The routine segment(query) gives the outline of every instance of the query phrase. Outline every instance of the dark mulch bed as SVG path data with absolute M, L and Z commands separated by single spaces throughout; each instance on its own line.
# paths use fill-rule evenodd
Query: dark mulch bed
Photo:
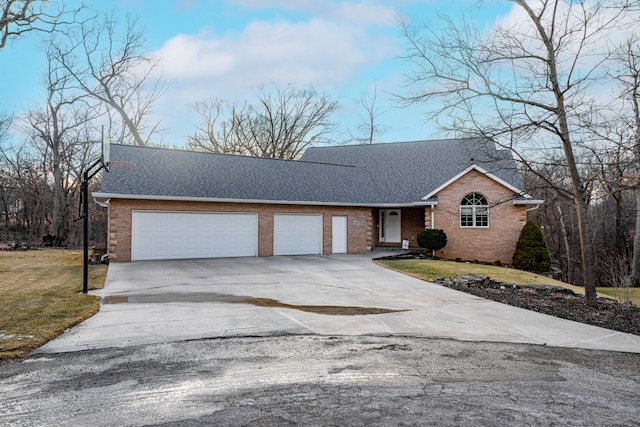
M 504 284 L 490 280 L 480 285 L 471 285 L 463 283 L 452 283 L 446 280 L 435 281 L 453 289 L 469 293 L 486 299 L 566 319 L 618 331 L 640 335 L 640 308 L 632 304 L 621 304 L 614 300 L 606 298 L 598 298 L 596 307 L 587 307 L 584 296 L 575 294 L 572 290 L 554 286 L 523 286 L 508 284 Z

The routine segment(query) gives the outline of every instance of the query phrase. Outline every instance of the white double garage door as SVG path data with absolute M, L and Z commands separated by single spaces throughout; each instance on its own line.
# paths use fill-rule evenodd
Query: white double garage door
M 222 213 L 135 211 L 132 214 L 132 260 L 185 259 L 192 258 L 247 257 L 258 255 L 258 213 Z M 323 218 L 322 214 L 274 214 L 273 255 L 322 254 Z M 336 218 L 345 218 L 337 222 L 339 228 L 344 221 L 344 233 L 338 232 L 339 237 L 344 234 L 344 252 L 346 252 L 346 217 L 333 217 L 336 225 Z

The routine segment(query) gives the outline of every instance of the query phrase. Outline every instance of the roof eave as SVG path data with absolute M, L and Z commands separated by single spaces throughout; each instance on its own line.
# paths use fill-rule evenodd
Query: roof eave
M 453 183 L 472 170 L 475 170 L 494 180 L 495 181 L 514 192 L 523 197 L 530 197 L 523 191 L 514 186 L 493 174 L 489 172 L 475 164 L 473 164 L 465 169 L 461 172 L 428 194 L 421 199 L 426 200 L 437 195 L 441 191 Z
M 413 207 L 417 206 L 434 204 L 432 202 L 402 203 L 389 203 L 383 202 L 361 203 L 345 202 L 323 201 L 283 200 L 246 199 L 226 198 L 198 197 L 176 196 L 148 195 L 109 193 L 96 192 L 92 194 L 95 199 L 107 204 L 110 199 L 160 200 L 161 201 L 180 201 L 228 203 L 272 204 L 293 205 L 326 206 L 374 207 L 383 208 Z
M 513 202 L 514 205 L 539 205 L 544 203 L 544 200 L 536 199 L 530 198 L 532 199 L 514 199 Z

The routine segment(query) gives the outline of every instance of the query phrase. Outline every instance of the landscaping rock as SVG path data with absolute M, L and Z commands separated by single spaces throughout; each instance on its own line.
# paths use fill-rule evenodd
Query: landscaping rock
M 576 294 L 572 290 L 558 286 L 545 284 L 541 285 L 518 285 L 498 282 L 482 275 L 474 274 L 463 274 L 443 279 L 434 279 L 433 282 L 444 286 L 498 302 L 558 317 L 623 332 L 640 335 L 640 308 L 632 304 L 618 302 L 608 298 L 598 298 L 595 308 L 586 305 L 584 296 Z
M 478 274 L 461 274 L 459 275 L 453 276 L 445 280 L 447 286 L 455 286 L 476 287 L 487 286 L 491 283 L 491 279 L 486 276 Z

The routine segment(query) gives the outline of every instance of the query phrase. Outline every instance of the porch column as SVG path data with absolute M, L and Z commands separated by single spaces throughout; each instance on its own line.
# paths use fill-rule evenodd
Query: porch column
M 425 216 L 424 221 L 425 227 L 426 229 L 430 229 L 434 227 L 433 220 L 433 207 L 431 206 L 426 206 L 425 209 Z

